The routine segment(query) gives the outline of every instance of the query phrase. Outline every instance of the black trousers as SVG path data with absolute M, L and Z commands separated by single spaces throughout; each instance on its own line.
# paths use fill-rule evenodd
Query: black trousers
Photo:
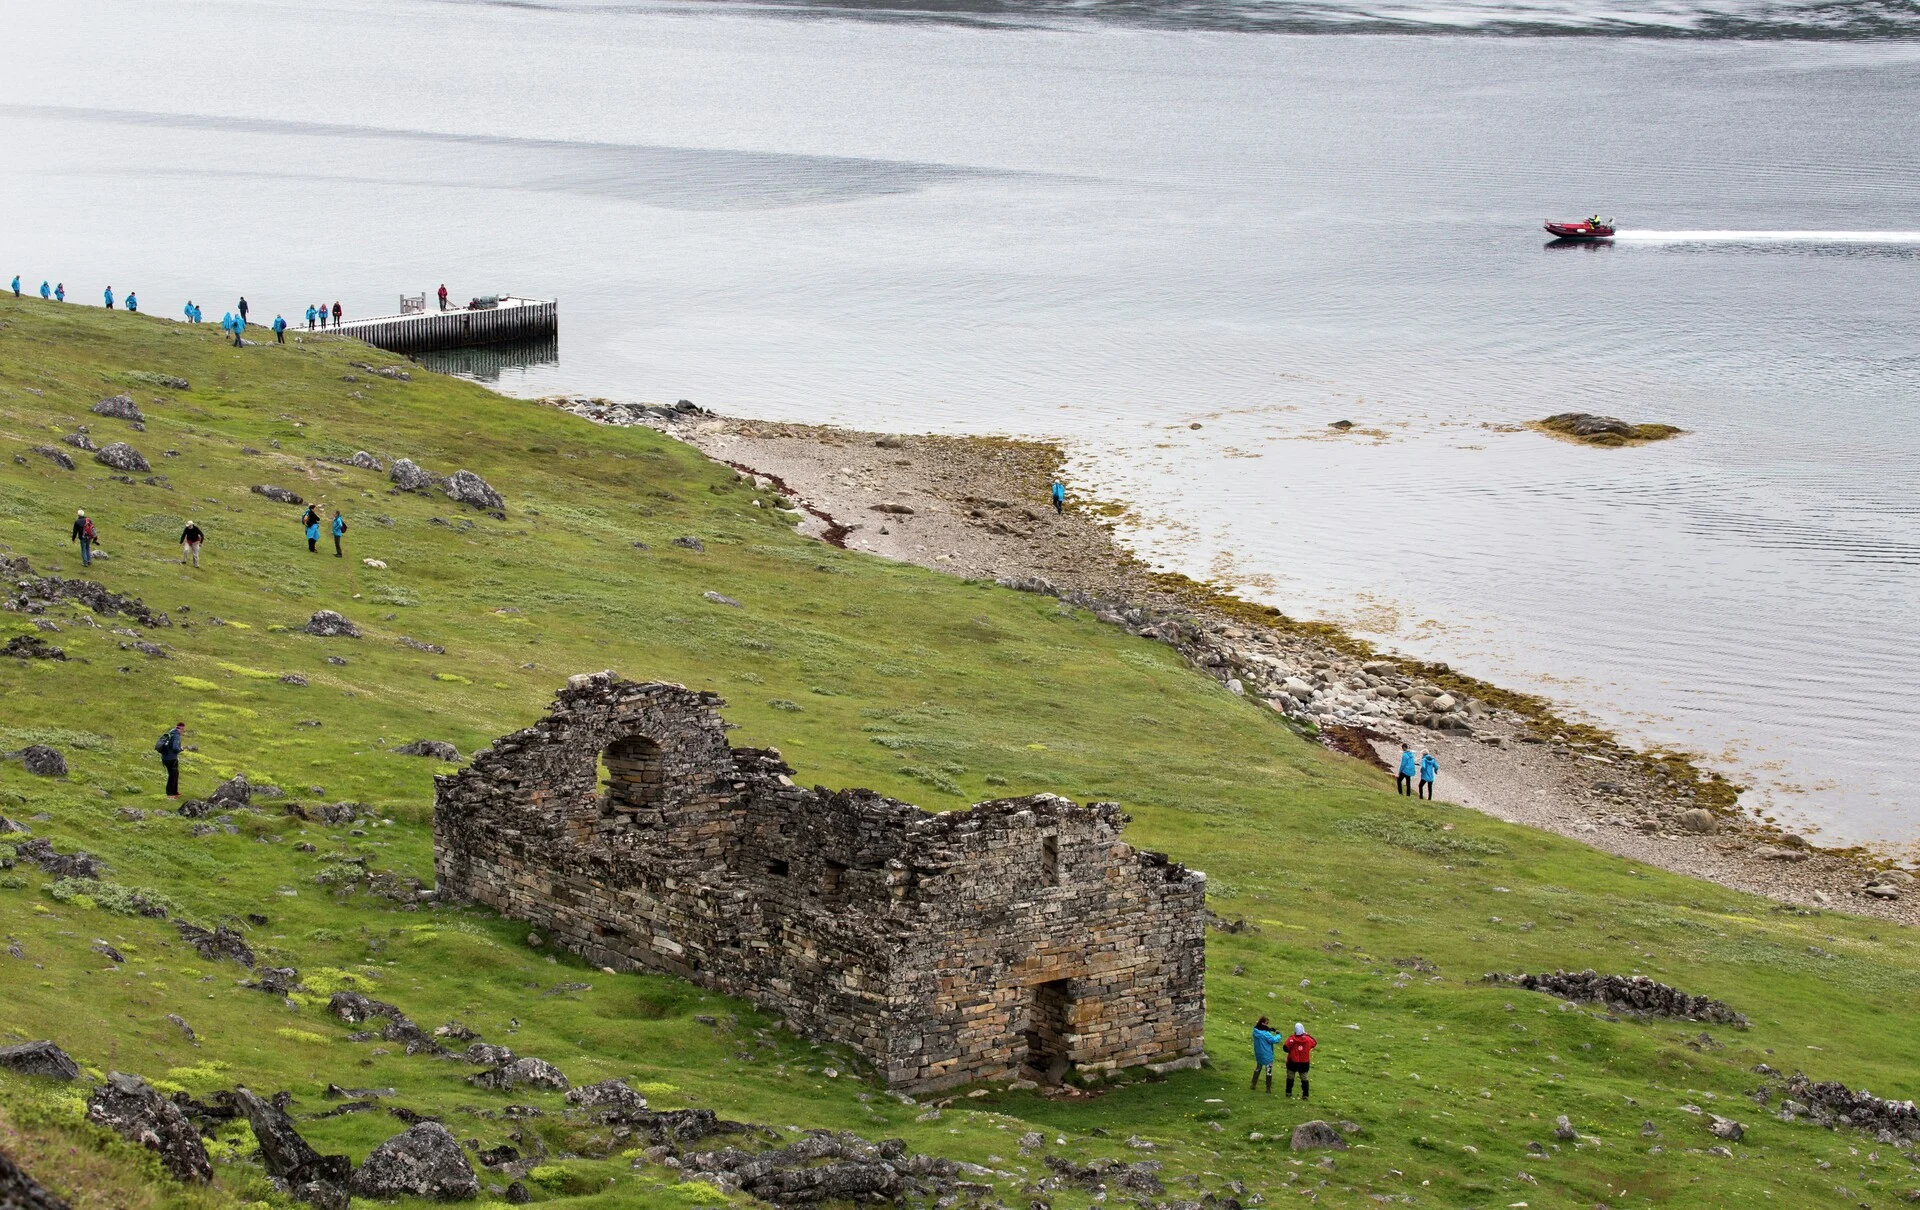
M 1308 1099 L 1309 1094 L 1308 1081 L 1310 1063 L 1297 1063 L 1290 1060 L 1286 1064 L 1286 1095 L 1291 1096 L 1296 1074 L 1299 1080 L 1302 1100 Z
M 1422 779 L 1419 784 L 1419 797 L 1430 800 L 1433 798 L 1434 782 L 1429 779 Z
M 317 539 L 313 538 L 308 538 L 310 553 L 317 552 Z
M 1396 788 L 1398 793 L 1402 795 L 1413 795 L 1412 775 L 1402 773 L 1396 776 Z
M 335 547 L 336 557 L 343 557 L 342 542 L 342 538 L 338 535 L 334 535 L 333 539 L 333 543 Z
M 177 761 L 164 762 L 167 773 L 166 795 L 177 796 L 179 789 L 179 766 Z

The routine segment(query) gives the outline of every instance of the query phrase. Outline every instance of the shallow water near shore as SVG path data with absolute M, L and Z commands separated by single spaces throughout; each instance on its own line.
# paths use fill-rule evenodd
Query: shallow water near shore
M 1561 702 L 1649 741 L 1701 750 L 1753 789 L 1747 803 L 1826 839 L 1913 844 L 1905 745 L 1920 728 L 1920 334 L 1920 41 L 1871 7 L 1676 6 L 1654 13 L 1512 5 L 1309 10 L 1261 4 L 881 11 L 801 6 L 454 3 L 78 3 L 9 11 L 12 73 L 0 84 L 4 276 L 59 279 L 86 304 L 108 283 L 168 316 L 189 296 L 215 317 L 244 292 L 258 317 L 339 298 L 351 316 L 390 312 L 400 291 L 558 295 L 564 323 L 559 347 L 447 361 L 508 391 L 694 401 L 725 412 L 886 428 L 1012 432 L 1066 440 L 1078 490 L 1136 504 L 1125 532 L 1156 563 L 1230 580 L 1274 603 Z M 1516 427 L 1566 409 L 1681 425 L 1690 435 L 1634 450 L 1582 449 Z M 1539 220 L 1595 211 L 1616 216 L 1626 237 L 1609 246 L 1548 246 Z

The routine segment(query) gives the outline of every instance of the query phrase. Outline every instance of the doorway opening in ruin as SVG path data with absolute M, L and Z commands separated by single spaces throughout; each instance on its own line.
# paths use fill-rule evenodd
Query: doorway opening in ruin
M 1046 835 L 1042 841 L 1042 874 L 1046 885 L 1060 885 L 1060 868 L 1058 838 L 1053 835 Z
M 649 827 L 660 824 L 665 794 L 663 753 L 658 743 L 641 736 L 633 736 L 616 741 L 605 749 L 600 762 L 605 771 L 602 815 L 634 826 Z
M 1026 1065 L 1031 1077 L 1045 1085 L 1058 1085 L 1063 1081 L 1070 1067 L 1069 1040 L 1073 1002 L 1069 980 L 1062 979 L 1035 984 L 1031 987 L 1028 1009 L 1028 1026 L 1025 1032 L 1027 1047 Z

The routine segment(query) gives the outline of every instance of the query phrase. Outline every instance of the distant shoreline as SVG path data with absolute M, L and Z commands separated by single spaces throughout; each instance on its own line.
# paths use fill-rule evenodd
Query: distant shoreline
M 1381 766 L 1403 741 L 1440 759 L 1439 797 L 1501 818 L 1559 833 L 1633 860 L 1809 909 L 1832 908 L 1920 925 L 1920 888 L 1889 901 L 1865 893 L 1887 864 L 1867 849 L 1826 850 L 1738 813 L 1736 787 L 1681 753 L 1636 750 L 1603 730 L 1563 719 L 1550 703 L 1463 676 L 1446 666 L 1395 656 L 1324 623 L 1301 622 L 1186 577 L 1153 572 L 1116 540 L 1111 519 L 1125 510 L 1116 504 L 1072 498 L 1059 516 L 1046 504 L 1046 487 L 1065 454 L 1047 442 L 964 436 L 901 435 L 697 414 L 561 397 L 542 401 L 602 423 L 657 427 L 787 497 L 802 511 L 801 531 L 858 550 L 969 578 L 991 579 L 1093 601 L 1095 614 L 1141 633 L 1113 604 L 1138 605 L 1148 616 L 1191 616 L 1195 638 L 1174 642 L 1197 668 L 1286 714 L 1291 724 L 1339 751 Z M 1408 681 L 1398 692 L 1458 698 L 1447 713 L 1398 697 L 1393 708 L 1341 706 L 1364 680 L 1380 682 L 1367 701 Z M 1286 693 L 1284 673 L 1327 683 L 1308 703 Z M 1688 831 L 1694 809 L 1710 811 L 1712 832 Z

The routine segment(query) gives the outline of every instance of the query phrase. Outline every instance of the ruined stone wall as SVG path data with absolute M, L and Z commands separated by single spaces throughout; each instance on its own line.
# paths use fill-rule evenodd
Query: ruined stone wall
M 531 923 L 598 965 L 663 970 L 754 1001 L 810 1036 L 845 1043 L 874 1061 L 893 1087 L 931 1088 L 1022 1073 L 1036 1049 L 1057 1076 L 1069 1066 L 1096 1071 L 1142 1063 L 1197 1063 L 1204 1017 L 1204 876 L 1120 842 L 1118 808 L 1037 795 L 938 816 L 870 792 L 797 788 L 776 751 L 729 748 L 713 695 L 603 675 L 572 678 L 547 718 L 477 754 L 469 768 L 436 782 L 436 868 L 441 889 Z

